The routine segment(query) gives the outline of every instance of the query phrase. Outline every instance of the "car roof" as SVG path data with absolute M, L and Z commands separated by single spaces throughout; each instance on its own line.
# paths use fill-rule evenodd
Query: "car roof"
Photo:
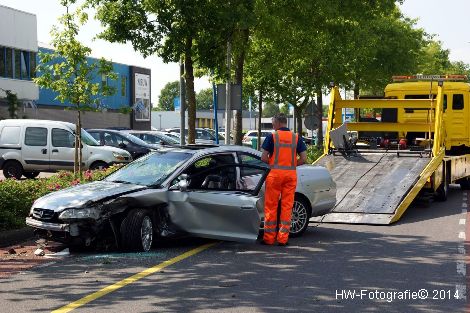
M 59 121 L 48 120 L 30 119 L 4 119 L 6 120 L 1 120 L 0 123 L 6 125 L 22 125 L 29 124 L 44 125 L 51 126 L 59 124 L 69 127 L 73 129 L 75 128 L 75 124 L 69 122 Z
M 193 144 L 195 145 L 175 146 L 165 146 L 161 151 L 174 151 L 190 153 L 196 156 L 200 156 L 208 154 L 227 152 L 244 152 L 254 154 L 260 156 L 261 152 L 251 148 L 243 146 L 233 145 L 225 145 L 221 146 L 213 145 L 203 145 Z
M 116 133 L 121 134 L 126 133 L 126 132 L 118 130 L 110 129 L 91 128 L 85 130 L 88 132 L 93 131 L 104 131 L 112 133 Z

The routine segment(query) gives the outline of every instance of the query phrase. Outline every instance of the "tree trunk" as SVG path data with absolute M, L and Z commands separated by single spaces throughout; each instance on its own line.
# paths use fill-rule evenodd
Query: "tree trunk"
M 298 136 L 302 136 L 302 108 L 296 105 L 294 105 L 294 109 L 296 122 L 296 129 L 295 131 L 300 135 Z
M 358 99 L 359 98 L 360 88 L 359 84 L 357 83 L 355 83 L 354 86 L 354 99 Z
M 358 99 L 359 97 L 360 88 L 358 83 L 355 83 L 354 86 L 354 90 L 353 88 L 354 94 L 354 99 Z M 354 114 L 356 122 L 359 122 L 360 120 L 360 110 L 359 108 L 355 108 L 354 110 Z
M 79 112 L 81 111 L 77 111 L 77 119 L 75 132 L 74 145 L 74 177 L 77 178 L 78 176 L 79 169 L 78 165 L 79 161 L 79 123 L 80 119 Z
M 323 111 L 323 102 L 321 89 L 320 87 L 318 91 L 317 89 L 317 111 L 316 109 L 318 123 L 319 127 L 317 133 L 317 147 L 322 148 L 323 146 L 323 140 L 324 140 L 322 123 Z
M 81 125 L 81 112 L 79 109 L 78 114 L 78 126 L 77 124 L 78 134 L 78 170 L 80 181 L 83 177 L 82 172 L 82 147 L 81 134 L 81 130 L 82 126 Z
M 242 41 L 242 46 L 241 50 L 237 56 L 236 60 L 235 75 L 235 84 L 239 84 L 242 85 L 243 81 L 244 68 L 244 64 L 249 36 L 249 29 L 245 29 L 241 31 Z M 234 141 L 235 145 L 242 145 L 243 129 L 242 117 L 243 106 L 235 113 L 235 136 Z M 243 87 L 242 89 L 242 95 L 243 93 Z
M 261 89 L 259 92 L 259 99 L 258 106 L 259 110 L 258 119 L 258 134 L 257 139 L 258 137 L 257 144 L 257 150 L 260 150 L 261 144 L 261 126 L 262 110 L 263 92 Z
M 187 37 L 185 44 L 185 60 L 184 58 L 185 66 L 186 94 L 187 98 L 188 108 L 188 144 L 195 144 L 195 131 L 196 109 L 196 102 L 194 86 L 194 74 L 193 70 L 192 49 L 192 37 Z

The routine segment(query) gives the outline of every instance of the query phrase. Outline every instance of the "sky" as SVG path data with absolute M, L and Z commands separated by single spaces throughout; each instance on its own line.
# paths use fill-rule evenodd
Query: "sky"
M 470 11 L 470 0 L 405 0 L 401 8 L 402 12 L 408 17 L 418 19 L 417 26 L 425 29 L 426 33 L 435 34 L 437 39 L 442 41 L 445 48 L 450 50 L 450 60 L 455 61 L 463 61 L 470 64 L 470 35 L 466 35 L 470 27 L 470 20 L 467 16 Z M 112 61 L 151 69 L 152 75 L 152 102 L 156 105 L 160 91 L 168 82 L 179 80 L 179 66 L 175 63 L 165 64 L 160 58 L 153 56 L 144 59 L 139 53 L 134 51 L 131 44 L 115 44 L 93 39 L 102 28 L 98 21 L 94 21 L 90 13 L 90 20 L 80 31 L 79 39 L 85 44 L 91 48 L 93 57 L 104 57 Z M 57 18 L 64 13 L 64 9 L 60 4 L 60 0 L 0 0 L 0 4 L 23 11 L 35 14 L 37 18 L 38 38 L 40 45 L 49 44 L 51 40 L 49 33 L 53 25 L 57 22 Z M 195 91 L 211 87 L 206 77 L 195 81 Z

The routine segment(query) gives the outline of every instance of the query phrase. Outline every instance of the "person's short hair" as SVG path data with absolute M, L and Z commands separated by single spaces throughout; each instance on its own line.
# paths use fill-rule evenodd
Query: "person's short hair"
M 276 113 L 273 117 L 273 119 L 282 124 L 287 124 L 287 118 L 285 114 L 283 113 Z

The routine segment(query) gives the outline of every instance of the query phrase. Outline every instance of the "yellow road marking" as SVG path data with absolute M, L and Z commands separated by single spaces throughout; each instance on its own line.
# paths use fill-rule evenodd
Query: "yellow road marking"
M 119 289 L 137 281 L 145 277 L 161 270 L 171 265 L 183 260 L 187 258 L 203 251 L 218 243 L 212 243 L 206 244 L 186 252 L 178 256 L 147 269 L 130 277 L 124 279 L 112 285 L 106 287 L 96 292 L 86 296 L 78 300 L 60 308 L 56 310 L 52 311 L 52 313 L 62 313 L 69 312 L 77 308 Z

